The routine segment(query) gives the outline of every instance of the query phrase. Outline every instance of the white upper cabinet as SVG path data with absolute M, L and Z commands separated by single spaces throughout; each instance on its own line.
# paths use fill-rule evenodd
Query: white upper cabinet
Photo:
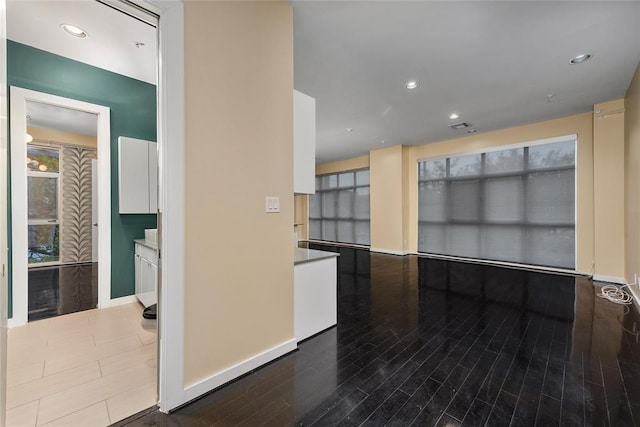
M 294 111 L 293 124 L 294 130 L 293 134 L 294 138 L 294 193 L 298 193 L 315 194 L 315 162 L 316 128 L 315 99 L 300 92 L 294 90 Z
M 158 163 L 157 144 L 154 142 L 126 137 L 118 137 L 119 190 L 119 214 L 157 214 L 157 204 L 158 190 L 157 173 Z

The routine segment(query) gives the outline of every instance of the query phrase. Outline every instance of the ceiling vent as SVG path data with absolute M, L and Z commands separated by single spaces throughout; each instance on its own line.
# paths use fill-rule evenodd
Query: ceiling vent
M 470 123 L 466 122 L 459 122 L 461 123 L 456 123 L 449 125 L 449 127 L 456 130 L 468 128 L 472 126 Z

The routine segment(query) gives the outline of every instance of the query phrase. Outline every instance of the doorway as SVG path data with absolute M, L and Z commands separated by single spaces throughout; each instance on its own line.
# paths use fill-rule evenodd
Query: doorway
M 13 274 L 13 315 L 9 322 L 10 327 L 24 325 L 27 321 L 74 311 L 80 304 L 68 304 L 66 308 L 60 306 L 60 277 L 82 276 L 91 286 L 93 277 L 97 274 L 96 306 L 105 307 L 110 300 L 111 266 L 111 224 L 110 161 L 110 110 L 106 107 L 17 87 L 11 87 L 11 116 L 12 222 Z M 44 135 L 60 135 L 68 131 L 43 127 L 42 123 L 65 123 L 64 116 L 74 117 L 69 122 L 77 127 L 84 123 L 85 133 L 95 134 L 95 146 L 65 143 L 48 138 L 35 138 L 29 132 Z M 97 155 L 97 227 L 92 224 L 91 165 Z M 92 235 L 97 228 L 98 261 L 94 275 Z M 64 159 L 67 159 L 67 184 L 65 188 L 66 197 L 62 197 Z M 91 288 L 88 295 L 81 298 L 83 304 L 94 304 Z M 68 221 L 60 221 L 63 214 Z M 34 285 L 31 293 L 28 285 Z M 28 128 L 28 122 L 35 125 Z
M 11 117 L 26 122 L 30 105 L 35 102 L 93 114 L 97 118 L 98 128 L 104 125 L 109 132 L 104 139 L 107 143 L 103 144 L 99 129 L 97 135 L 98 219 L 90 224 L 97 223 L 99 310 L 89 310 L 32 322 L 9 330 L 8 365 L 7 421 L 17 425 L 26 418 L 27 424 L 56 422 L 67 425 L 106 425 L 157 404 L 157 327 L 142 317 L 142 309 L 133 294 L 134 270 L 134 240 L 144 238 L 144 228 L 156 228 L 155 215 L 122 215 L 119 210 L 118 153 L 117 142 L 119 135 L 156 140 L 156 89 L 154 85 L 108 70 L 71 60 L 63 55 L 36 49 L 13 39 L 10 43 L 9 69 L 10 85 L 23 85 L 33 90 L 26 95 L 11 93 L 11 106 L 24 104 L 24 112 L 12 112 Z M 43 245 L 28 245 L 28 233 L 24 232 L 24 252 L 14 245 L 13 254 L 28 253 L 30 247 L 43 246 L 45 255 L 58 256 L 58 260 L 42 257 L 43 262 L 66 263 L 64 245 L 64 215 L 62 213 L 56 254 L 56 238 L 49 238 Z M 30 299 L 18 286 L 27 280 L 19 279 L 17 267 L 11 283 L 15 284 L 13 322 L 22 314 L 17 311 Z M 11 138 L 26 146 L 19 148 L 12 171 L 24 171 L 27 146 L 23 133 Z M 104 15 L 114 11 L 100 4 L 80 2 L 73 7 L 100 7 L 98 20 L 105 20 Z M 57 98 L 43 99 L 35 97 L 43 92 L 54 93 L 72 102 L 80 98 L 84 105 L 70 105 Z M 32 70 L 45 63 L 48 72 L 28 72 L 19 74 L 10 66 L 17 63 L 24 69 Z M 64 145 L 60 144 L 58 157 L 64 174 L 65 164 Z M 22 209 L 23 221 L 28 228 L 28 195 Z M 109 204 L 103 205 L 103 189 L 111 198 Z M 90 40 L 98 39 L 98 29 L 90 32 Z M 25 129 L 26 124 L 12 125 L 10 129 Z M 144 50 L 131 44 L 130 48 L 136 52 Z M 104 106 L 104 112 L 90 105 Z M 49 216 L 40 219 L 46 221 L 56 219 Z M 45 149 L 57 148 L 45 143 Z M 19 230 L 14 220 L 11 226 Z
M 98 241 L 98 199 L 97 174 L 92 173 L 97 166 L 97 115 L 61 107 L 28 101 L 27 106 L 27 140 L 28 260 L 28 322 L 95 308 L 98 304 L 98 250 L 92 246 Z

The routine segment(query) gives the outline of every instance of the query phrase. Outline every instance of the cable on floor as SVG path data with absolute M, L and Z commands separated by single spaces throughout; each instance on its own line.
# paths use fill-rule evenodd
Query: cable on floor
M 628 292 L 623 289 L 631 285 L 627 284 L 622 286 L 612 285 L 605 285 L 601 287 L 601 293 L 597 294 L 598 297 L 604 298 L 614 303 L 624 305 L 629 305 L 633 303 L 633 299 L 632 295 Z

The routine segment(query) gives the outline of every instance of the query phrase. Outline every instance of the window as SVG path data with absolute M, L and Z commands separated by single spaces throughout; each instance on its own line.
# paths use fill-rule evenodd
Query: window
M 558 142 L 548 143 L 489 152 L 422 161 L 418 163 L 419 187 L 418 207 L 419 225 L 418 248 L 420 252 L 575 269 L 575 138 Z
M 28 145 L 26 164 L 27 169 L 28 215 L 28 264 L 55 263 L 59 261 L 60 250 L 59 193 L 59 178 L 60 166 L 58 149 L 44 148 Z
M 370 202 L 369 169 L 344 172 L 316 177 L 316 194 L 309 196 L 309 239 L 368 245 L 370 244 Z

